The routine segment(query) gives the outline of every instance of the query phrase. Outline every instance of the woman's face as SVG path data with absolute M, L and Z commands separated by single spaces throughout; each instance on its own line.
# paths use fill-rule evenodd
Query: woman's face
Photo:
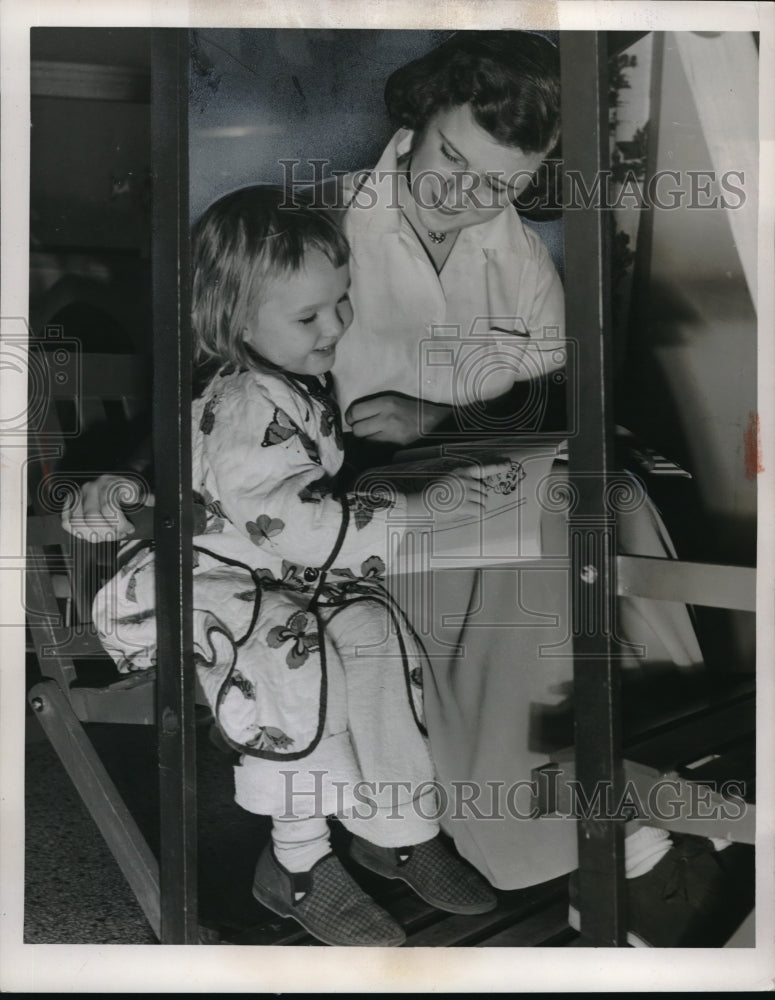
M 411 190 L 421 224 L 434 232 L 443 232 L 480 224 L 498 214 L 526 188 L 548 151 L 541 153 L 526 153 L 517 148 L 501 145 L 474 120 L 469 104 L 438 111 L 428 122 L 423 130 L 416 133 L 411 154 L 410 177 Z

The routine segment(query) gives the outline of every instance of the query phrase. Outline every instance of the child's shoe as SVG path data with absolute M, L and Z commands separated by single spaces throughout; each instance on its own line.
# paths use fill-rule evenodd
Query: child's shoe
M 252 894 L 264 906 L 283 917 L 291 916 L 316 938 L 328 945 L 381 947 L 398 946 L 406 941 L 403 929 L 363 891 L 346 871 L 337 857 L 331 852 L 318 861 L 308 872 L 292 873 L 279 864 L 270 843 L 262 852 L 256 867 Z
M 360 837 L 354 836 L 350 850 L 351 857 L 366 868 L 387 878 L 403 880 L 424 900 L 436 908 L 454 913 L 470 915 L 487 912 L 497 907 L 497 897 L 485 879 L 469 865 L 450 851 L 438 837 L 420 844 L 397 848 L 384 848 L 371 843 Z

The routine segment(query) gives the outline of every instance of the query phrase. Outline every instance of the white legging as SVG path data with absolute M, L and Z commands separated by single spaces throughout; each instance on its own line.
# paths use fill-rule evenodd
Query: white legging
M 380 846 L 392 847 L 425 842 L 438 834 L 435 776 L 426 741 L 413 714 L 400 647 L 387 610 L 379 601 L 368 599 L 337 609 L 326 608 L 323 613 L 328 672 L 326 718 L 322 739 L 310 754 L 298 761 L 275 761 L 245 756 L 235 768 L 235 800 L 246 810 L 287 820 L 336 815 L 348 830 Z M 403 634 L 410 669 L 421 667 L 422 655 L 412 634 Z

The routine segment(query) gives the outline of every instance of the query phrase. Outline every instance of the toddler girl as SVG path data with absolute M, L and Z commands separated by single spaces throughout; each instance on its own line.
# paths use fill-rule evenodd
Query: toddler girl
M 387 554 L 419 508 L 417 496 L 342 493 L 336 481 L 343 462 L 340 414 L 332 394 L 330 373 L 338 342 L 350 325 L 348 247 L 338 228 L 322 213 L 279 190 L 258 185 L 229 194 L 210 207 L 194 228 L 192 324 L 198 357 L 210 377 L 193 406 L 194 564 L 194 646 L 197 675 L 225 741 L 242 754 L 235 770 L 236 801 L 247 810 L 273 817 L 272 835 L 256 866 L 253 894 L 278 915 L 292 915 L 317 939 L 335 945 L 400 945 L 406 938 L 400 926 L 360 889 L 331 850 L 326 816 L 336 816 L 352 834 L 351 857 L 358 863 L 389 878 L 402 878 L 430 904 L 455 913 L 480 913 L 497 903 L 487 883 L 439 840 L 434 775 L 422 723 L 422 647 L 382 586 Z M 124 671 L 147 669 L 155 663 L 154 554 L 151 543 L 129 543 L 122 549 L 121 568 L 95 599 L 95 617 L 106 649 Z M 501 469 L 495 465 L 454 474 L 461 503 L 448 520 L 477 512 L 483 504 L 483 478 Z

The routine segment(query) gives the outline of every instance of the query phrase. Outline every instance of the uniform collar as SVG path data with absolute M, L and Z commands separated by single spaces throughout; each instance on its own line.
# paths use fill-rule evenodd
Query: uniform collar
M 356 185 L 360 192 L 355 194 L 348 213 L 352 224 L 360 231 L 366 233 L 400 233 L 404 220 L 396 201 L 397 179 L 399 171 L 398 160 L 410 150 L 414 132 L 403 127 L 395 133 L 376 165 L 363 179 L 361 184 Z M 527 251 L 528 247 L 523 225 L 515 209 L 508 208 L 484 223 L 463 229 L 458 238 L 464 237 L 469 244 L 488 250 L 506 249 Z

